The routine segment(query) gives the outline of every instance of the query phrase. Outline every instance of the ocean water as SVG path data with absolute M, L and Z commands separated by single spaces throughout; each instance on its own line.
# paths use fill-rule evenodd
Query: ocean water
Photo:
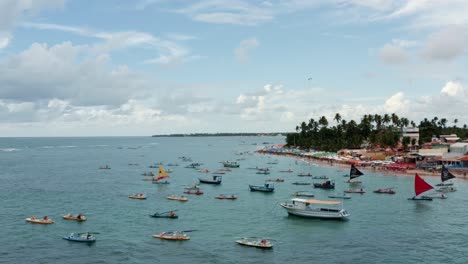
M 294 191 L 313 191 L 318 199 L 327 199 L 327 195 L 349 188 L 342 175 L 349 171 L 336 167 L 323 167 L 286 157 L 270 156 L 252 153 L 266 142 L 272 144 L 285 142 L 282 137 L 198 137 L 194 138 L 101 137 L 97 138 L 0 138 L 0 219 L 2 230 L 0 237 L 0 263 L 327 263 L 466 263 L 466 254 L 468 186 L 464 180 L 456 179 L 457 192 L 447 194 L 448 199 L 429 201 L 407 201 L 413 194 L 413 177 L 383 175 L 367 172 L 360 179 L 368 192 L 362 195 L 352 194 L 352 200 L 345 200 L 344 207 L 352 215 L 348 221 L 325 221 L 288 216 L 278 203 L 288 200 Z M 182 194 L 184 187 L 196 183 L 199 177 L 211 177 L 211 175 L 184 168 L 179 156 L 187 156 L 212 171 L 222 168 L 220 161 L 240 159 L 241 166 L 224 175 L 221 186 L 200 185 L 205 194 L 198 196 L 190 196 L 186 203 L 164 199 L 171 194 Z M 150 171 L 149 165 L 157 162 L 178 164 L 170 175 L 170 185 L 156 185 L 143 180 L 142 173 Z M 291 184 L 296 181 L 321 181 L 295 175 L 301 172 L 309 172 L 315 175 L 327 175 L 336 181 L 336 191 L 329 191 Z M 273 239 L 274 248 L 270 251 L 236 245 L 234 241 L 243 236 L 267 237 Z M 190 233 L 191 240 L 182 242 L 167 241 L 151 238 L 153 234 L 172 230 L 198 230 Z M 99 232 L 96 243 L 91 245 L 69 242 L 61 238 L 72 232 Z M 284 183 L 275 183 L 276 189 L 272 195 L 248 191 L 248 184 L 262 184 L 267 178 L 286 178 Z M 151 213 L 178 209 L 179 219 L 159 219 L 148 217 Z M 28 224 L 24 219 L 33 215 L 37 217 L 48 216 L 57 222 L 51 225 Z M 83 223 L 63 220 L 60 216 L 70 213 L 75 214 L 82 212 L 89 218 Z M 371 190 L 395 186 L 396 195 L 374 194 Z M 271 175 L 258 175 L 248 167 L 271 167 Z M 234 201 L 213 199 L 217 194 L 236 194 L 239 198 Z M 145 193 L 148 200 L 134 200 L 127 197 L 131 193 Z M 439 180 L 434 177 L 425 177 L 428 182 L 434 184 Z M 111 170 L 99 170 L 98 166 L 110 165 Z M 293 173 L 278 172 L 291 168 Z M 266 163 L 278 160 L 276 165 Z M 135 167 L 128 163 L 139 163 Z

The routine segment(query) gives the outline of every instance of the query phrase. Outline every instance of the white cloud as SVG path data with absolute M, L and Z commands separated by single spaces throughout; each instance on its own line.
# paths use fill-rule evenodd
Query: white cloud
M 404 94 L 403 92 L 399 92 L 389 97 L 391 98 L 387 99 L 384 105 L 384 108 L 387 113 L 405 113 L 407 110 L 410 103 L 409 100 L 404 99 Z
M 454 97 L 460 96 L 464 96 L 465 94 L 465 89 L 461 83 L 459 82 L 454 81 L 450 81 L 445 84 L 446 85 L 442 88 L 441 93 L 443 94 Z
M 65 0 L 0 0 L 0 32 L 8 30 L 14 25 L 14 23 L 21 19 L 25 16 L 32 15 L 37 13 L 44 9 L 55 8 L 59 8 L 64 6 Z
M 423 55 L 428 59 L 444 61 L 449 61 L 461 56 L 468 48 L 468 29 L 460 27 L 455 26 L 451 26 L 435 33 L 430 36 L 425 47 L 423 51 Z
M 250 57 L 250 53 L 259 46 L 259 41 L 255 38 L 250 38 L 248 39 L 242 40 L 239 45 L 240 46 L 235 49 L 235 55 L 238 62 L 244 63 L 248 62 Z
M 4 33 L 0 32 L 0 50 L 7 47 L 9 44 L 12 38 L 11 34 L 9 33 Z
M 408 56 L 403 48 L 400 47 L 393 44 L 385 44 L 379 51 L 378 55 L 381 61 L 388 64 L 400 64 L 404 63 L 408 60 Z

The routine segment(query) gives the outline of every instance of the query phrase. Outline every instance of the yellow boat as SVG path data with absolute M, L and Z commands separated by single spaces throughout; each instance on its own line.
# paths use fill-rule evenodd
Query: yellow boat
M 166 197 L 167 199 L 172 200 L 184 201 L 188 201 L 188 198 L 184 196 L 171 195 L 171 196 Z
M 34 217 L 30 217 L 32 218 L 27 218 L 24 220 L 31 223 L 44 224 L 53 224 L 54 222 L 53 220 L 49 219 L 38 219 Z
M 138 199 L 142 200 L 146 199 L 146 196 L 142 194 L 136 194 L 134 195 L 129 195 L 128 197 L 132 199 Z
M 75 217 L 70 214 L 67 215 L 63 216 L 63 219 L 70 220 L 81 221 L 79 222 L 84 221 L 88 220 L 87 219 L 84 215 L 79 215 Z

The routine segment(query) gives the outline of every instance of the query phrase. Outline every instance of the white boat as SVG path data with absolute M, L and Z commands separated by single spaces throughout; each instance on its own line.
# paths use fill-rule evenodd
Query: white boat
M 336 219 L 345 219 L 351 215 L 344 208 L 336 208 L 336 206 L 342 205 L 342 201 L 326 201 L 311 199 L 292 198 L 290 203 L 285 202 L 279 204 L 285 209 L 286 209 L 289 215 L 293 215 L 310 218 Z
M 267 239 L 263 239 L 247 238 L 242 238 L 236 241 L 238 244 L 246 246 L 254 247 L 266 249 L 271 249 L 273 246 L 271 242 Z

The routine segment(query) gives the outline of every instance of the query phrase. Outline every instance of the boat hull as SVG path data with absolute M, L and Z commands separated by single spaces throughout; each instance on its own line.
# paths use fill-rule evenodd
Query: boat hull
M 240 240 L 237 240 L 236 243 L 243 246 L 254 247 L 262 249 L 272 249 L 273 245 L 272 247 L 271 243 L 264 244 L 252 242 Z
M 159 234 L 157 235 L 153 235 L 152 237 L 166 240 L 179 241 L 183 241 L 190 240 L 190 237 L 188 236 L 177 236 L 165 235 Z
M 88 239 L 79 237 L 66 236 L 68 237 L 63 237 L 63 239 L 74 242 L 88 243 L 92 243 L 96 242 L 96 238 L 92 238 Z
M 342 220 L 346 219 L 351 215 L 342 209 L 341 210 L 335 209 L 318 208 L 316 209 L 306 209 L 308 210 L 294 208 L 293 206 L 283 203 L 279 204 L 285 209 L 289 215 L 292 215 L 307 218 L 331 219 Z
M 85 216 L 83 216 L 80 218 L 72 216 L 66 215 L 62 217 L 64 218 L 62 219 L 69 220 L 74 220 L 80 222 L 85 221 L 87 220 Z
M 221 184 L 221 181 L 216 181 L 204 179 L 199 179 L 200 184 L 201 183 L 210 184 L 217 185 Z
M 52 220 L 36 219 L 26 218 L 25 221 L 27 222 L 39 224 L 52 224 L 55 222 Z
M 255 186 L 249 185 L 250 191 L 254 192 L 254 191 L 270 193 L 274 191 L 274 188 L 270 188 L 262 186 Z
M 176 215 L 172 216 L 166 215 L 158 215 L 154 214 L 156 215 L 150 215 L 151 217 L 156 218 L 165 218 L 176 219 L 179 217 Z

